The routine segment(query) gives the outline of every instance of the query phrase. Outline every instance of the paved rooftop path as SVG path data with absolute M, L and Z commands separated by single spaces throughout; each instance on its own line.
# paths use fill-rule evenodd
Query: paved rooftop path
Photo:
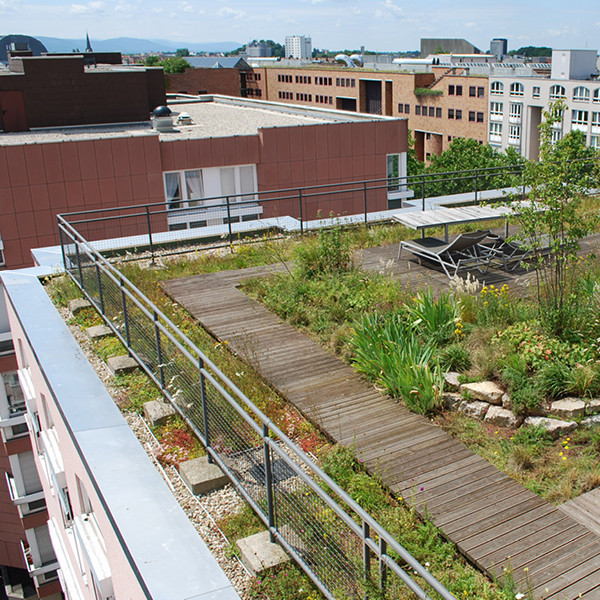
M 566 600 L 600 598 L 600 538 L 570 516 L 540 498 L 472 452 L 427 419 L 411 413 L 395 401 L 380 394 L 340 360 L 249 298 L 235 287 L 241 279 L 269 273 L 270 267 L 195 276 L 167 282 L 164 286 L 170 295 L 180 303 L 218 339 L 227 340 L 230 348 L 254 365 L 278 391 L 337 442 L 355 447 L 357 455 L 372 473 L 379 475 L 388 486 L 441 529 L 471 561 L 489 574 L 501 574 L 509 555 L 511 568 L 517 581 L 526 578 L 533 587 L 535 598 Z

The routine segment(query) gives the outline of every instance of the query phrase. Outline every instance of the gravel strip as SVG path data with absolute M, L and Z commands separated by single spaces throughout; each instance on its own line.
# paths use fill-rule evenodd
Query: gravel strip
M 174 466 L 162 467 L 156 457 L 162 448 L 141 416 L 133 412 L 125 412 L 124 417 L 157 469 L 163 477 L 186 514 L 243 600 L 249 599 L 248 590 L 253 579 L 230 549 L 231 545 L 217 525 L 216 522 L 240 510 L 244 502 L 237 494 L 231 483 L 223 488 L 201 496 L 194 496 L 183 482 Z M 114 399 L 119 391 L 113 382 L 112 376 L 105 363 L 94 352 L 93 345 L 79 326 L 70 322 L 72 314 L 66 309 L 60 307 L 59 311 L 85 355 L 110 394 Z

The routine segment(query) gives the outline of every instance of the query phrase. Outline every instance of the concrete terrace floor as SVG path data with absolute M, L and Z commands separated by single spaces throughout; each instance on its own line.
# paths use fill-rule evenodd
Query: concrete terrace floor
M 476 565 L 491 576 L 499 574 L 508 563 L 524 587 L 531 585 L 535 599 L 572 600 L 577 598 L 600 599 L 600 537 L 571 513 L 549 504 L 478 456 L 425 418 L 410 412 L 394 399 L 384 396 L 357 375 L 354 370 L 238 290 L 240 280 L 271 273 L 273 266 L 236 271 L 227 271 L 172 280 L 164 284 L 168 293 L 181 304 L 218 339 L 227 341 L 231 349 L 259 369 L 265 379 L 308 418 L 319 425 L 334 441 L 352 446 L 370 472 L 378 475 L 393 492 L 409 499 L 419 514 L 428 518 Z M 361 251 L 355 260 L 366 269 L 382 270 L 399 277 L 414 288 L 427 287 L 442 291 L 448 289 L 449 281 L 445 274 L 417 264 L 412 258 L 397 260 L 398 244 Z M 506 282 L 511 289 L 525 293 L 534 274 L 525 270 L 508 274 L 495 270 L 476 276 L 488 284 L 501 285 Z M 600 236 L 585 239 L 584 252 L 596 249 Z M 252 354 L 248 355 L 248 339 L 252 341 Z

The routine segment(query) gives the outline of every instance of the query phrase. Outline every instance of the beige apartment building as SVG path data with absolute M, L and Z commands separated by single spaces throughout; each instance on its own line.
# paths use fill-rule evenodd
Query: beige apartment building
M 470 75 L 468 67 L 461 66 L 432 68 L 432 72 L 424 73 L 371 71 L 367 70 L 317 66 L 311 67 L 285 67 L 272 66 L 254 68 L 253 77 L 247 80 L 247 88 L 252 90 L 251 95 L 265 100 L 325 108 L 406 118 L 413 135 L 418 158 L 423 160 L 446 149 L 455 137 L 473 138 L 483 143 L 487 140 L 488 88 L 488 77 L 484 75 Z

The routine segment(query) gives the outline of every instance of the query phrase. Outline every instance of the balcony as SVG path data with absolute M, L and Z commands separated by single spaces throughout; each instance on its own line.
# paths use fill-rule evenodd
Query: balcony
M 66 481 L 62 456 L 59 443 L 58 436 L 55 427 L 40 431 L 40 444 L 45 460 L 45 467 L 47 468 L 50 481 L 58 491 L 67 486 Z
M 35 557 L 31 547 L 27 546 L 25 542 L 21 541 L 21 547 L 28 571 L 31 577 L 36 578 L 38 586 L 50 581 L 55 580 L 58 576 L 56 571 L 61 567 L 56 559 L 44 563 Z
M 12 501 L 16 506 L 19 506 L 28 503 L 32 503 L 45 498 L 43 490 L 29 493 L 24 493 L 19 491 L 15 478 L 7 472 L 5 473 L 9 494 Z

